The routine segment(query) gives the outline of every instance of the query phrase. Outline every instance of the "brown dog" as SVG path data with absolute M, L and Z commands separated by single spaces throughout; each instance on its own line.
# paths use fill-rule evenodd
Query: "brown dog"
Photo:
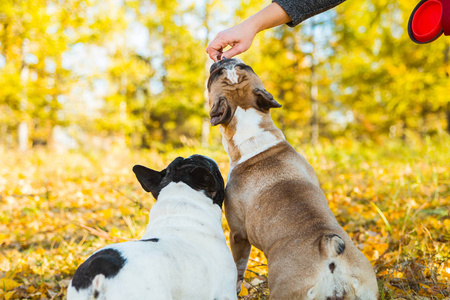
M 214 63 L 211 68 L 208 84 L 211 125 L 221 125 L 222 142 L 230 158 L 230 171 L 226 188 L 225 203 L 226 216 L 231 230 L 230 239 L 232 253 L 238 269 L 238 291 L 243 279 L 252 245 L 263 251 L 267 258 L 269 271 L 269 286 L 271 299 L 316 299 L 320 300 L 343 299 L 377 299 L 378 291 L 375 274 L 370 263 L 354 245 L 349 237 L 340 226 L 329 208 L 314 171 L 305 158 L 296 152 L 285 139 L 283 134 L 273 123 L 269 110 L 280 106 L 265 89 L 261 81 L 251 68 L 238 59 L 228 59 Z

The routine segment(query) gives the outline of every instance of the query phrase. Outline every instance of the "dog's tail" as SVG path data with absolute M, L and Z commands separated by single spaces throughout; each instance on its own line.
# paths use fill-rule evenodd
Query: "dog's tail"
M 105 276 L 103 274 L 99 274 L 95 276 L 92 282 L 92 291 L 91 298 L 88 300 L 92 300 L 99 299 L 99 298 L 101 294 L 104 289 Z
M 328 299 L 333 300 L 354 299 L 369 300 L 377 299 L 378 290 L 375 275 L 370 264 L 364 256 L 364 255 L 351 245 L 347 245 L 347 250 L 345 241 L 337 234 L 332 233 L 330 234 L 324 234 L 319 241 L 319 250 L 325 264 L 320 267 L 321 271 L 316 284 L 307 293 L 309 299 Z
M 88 288 L 76 288 L 72 285 L 73 281 L 69 284 L 67 294 L 67 300 L 97 300 L 104 299 L 105 285 L 105 281 L 106 277 L 102 274 L 98 274 L 93 278 L 92 283 Z
M 320 241 L 319 246 L 320 251 L 322 255 L 329 258 L 336 257 L 343 254 L 345 250 L 345 243 L 341 238 L 341 237 L 336 234 L 326 234 L 328 235 L 324 235 Z

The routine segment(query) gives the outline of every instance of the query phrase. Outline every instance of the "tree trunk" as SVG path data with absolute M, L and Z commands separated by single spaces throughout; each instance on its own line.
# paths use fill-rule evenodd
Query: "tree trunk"
M 446 120 L 447 118 L 447 131 L 450 135 L 450 102 L 448 103 L 447 103 L 446 118 L 447 116 Z
M 29 138 L 28 137 L 29 135 L 28 126 L 27 122 L 23 121 L 21 122 L 20 123 L 18 129 L 18 134 L 19 150 L 22 151 L 26 151 L 28 148 L 28 142 Z
M 447 131 L 450 135 L 450 102 L 448 102 L 447 105 L 446 111 L 447 127 Z M 450 49 L 450 45 L 448 44 L 447 44 L 444 51 L 444 65 L 447 65 L 449 61 Z M 450 72 L 446 71 L 446 76 L 449 77 L 449 73 Z M 446 69 L 448 70 L 448 68 Z
M 317 80 L 315 72 L 314 65 L 312 65 L 311 68 L 311 86 L 310 90 L 311 110 L 312 113 L 311 118 L 311 144 L 313 145 L 317 145 L 319 136 L 319 132 L 318 111 L 319 106 L 318 101 L 318 91 Z
M 208 23 L 209 16 L 211 5 L 212 7 L 211 1 L 205 0 L 204 5 L 203 27 L 206 29 L 204 44 L 204 50 L 208 44 L 208 38 L 210 30 Z M 209 117 L 207 116 L 202 119 L 201 145 L 203 147 L 207 147 L 209 144 L 210 126 Z M 205 89 L 204 98 L 204 108 L 207 113 L 209 110 L 209 104 L 207 91 Z M 205 66 L 205 74 L 209 74 L 209 65 L 207 60 Z M 208 77 L 208 75 L 204 77 L 205 86 L 206 88 L 206 84 Z

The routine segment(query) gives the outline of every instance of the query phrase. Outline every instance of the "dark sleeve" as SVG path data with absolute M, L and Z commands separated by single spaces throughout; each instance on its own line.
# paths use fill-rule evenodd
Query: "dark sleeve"
M 274 0 L 271 2 L 275 2 L 281 6 L 286 12 L 290 17 L 292 21 L 286 24 L 292 28 L 297 25 L 303 21 L 313 16 L 323 12 L 332 8 L 345 1 L 346 0 Z

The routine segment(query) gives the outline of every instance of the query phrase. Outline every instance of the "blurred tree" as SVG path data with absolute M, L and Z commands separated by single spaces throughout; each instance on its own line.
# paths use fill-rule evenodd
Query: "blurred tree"
M 173 147 L 207 145 L 210 140 L 205 84 L 210 63 L 204 51 L 207 41 L 219 31 L 241 21 L 268 4 L 264 0 L 254 1 L 235 0 L 226 3 L 216 0 L 168 0 L 66 0 L 3 0 L 0 4 L 0 143 L 16 146 L 19 124 L 25 125 L 30 136 L 30 144 L 49 144 L 52 140 L 52 131 L 55 126 L 75 124 L 89 136 L 93 135 L 112 138 L 131 145 L 169 150 Z M 293 28 L 282 26 L 258 34 L 251 49 L 242 55 L 245 62 L 251 65 L 260 76 L 267 88 L 285 108 L 273 111 L 274 118 L 292 143 L 314 143 L 323 138 L 332 139 L 341 135 L 379 141 L 382 136 L 405 137 L 411 132 L 426 135 L 450 129 L 449 78 L 449 43 L 445 36 L 429 45 L 415 45 L 408 38 L 406 28 L 409 15 L 415 4 L 404 0 L 364 0 L 358 3 L 346 2 L 334 10 L 319 15 Z M 218 132 L 213 130 L 214 145 L 219 143 Z
M 360 2 L 348 2 L 337 8 L 338 14 L 336 31 L 338 38 L 336 45 L 336 56 L 334 61 L 339 69 L 339 98 L 342 104 L 352 110 L 358 125 L 353 128 L 358 136 L 364 135 L 373 139 L 380 134 L 405 137 L 408 130 L 424 134 L 429 134 L 443 128 L 444 115 L 449 101 L 450 82 L 445 70 L 448 65 L 444 58 L 448 43 L 446 39 L 442 38 L 430 44 L 417 45 L 410 41 L 407 32 L 407 23 L 411 12 L 416 4 L 409 1 L 375 0 L 368 0 Z
M 274 110 L 273 114 L 290 141 L 296 143 L 308 142 L 314 144 L 319 140 L 319 127 L 325 136 L 329 129 L 327 125 L 327 116 L 332 95 L 330 87 L 332 83 L 329 77 L 330 70 L 329 57 L 333 55 L 333 50 L 330 45 L 332 38 L 333 12 L 311 18 L 293 29 L 284 25 L 264 32 L 257 36 L 250 51 L 244 54 L 245 61 L 254 67 L 255 71 L 260 75 L 267 88 L 283 106 L 282 110 Z M 241 10 L 250 11 L 247 1 L 242 1 L 241 9 L 236 15 L 239 20 L 243 14 Z M 252 9 L 258 9 L 256 4 L 252 2 Z M 265 1 L 261 1 L 258 5 L 265 6 Z
M 0 51 L 5 64 L 0 71 L 0 81 L 3 87 L 0 91 L 0 103 L 3 112 L 0 116 L 2 131 L 7 136 L 7 132 L 15 133 L 20 122 L 27 122 L 30 132 L 30 136 L 32 144 L 47 144 L 51 138 L 52 129 L 57 124 L 65 124 L 65 116 L 59 113 L 61 109 L 60 96 L 67 94 L 73 83 L 74 79 L 69 71 L 63 65 L 63 54 L 71 45 L 82 40 L 93 39 L 98 36 L 97 25 L 102 20 L 88 20 L 83 17 L 86 13 L 87 2 L 80 0 L 65 1 L 64 5 L 70 6 L 70 12 L 58 1 L 26 1 L 7 1 L 0 2 L 0 34 L 1 38 Z

